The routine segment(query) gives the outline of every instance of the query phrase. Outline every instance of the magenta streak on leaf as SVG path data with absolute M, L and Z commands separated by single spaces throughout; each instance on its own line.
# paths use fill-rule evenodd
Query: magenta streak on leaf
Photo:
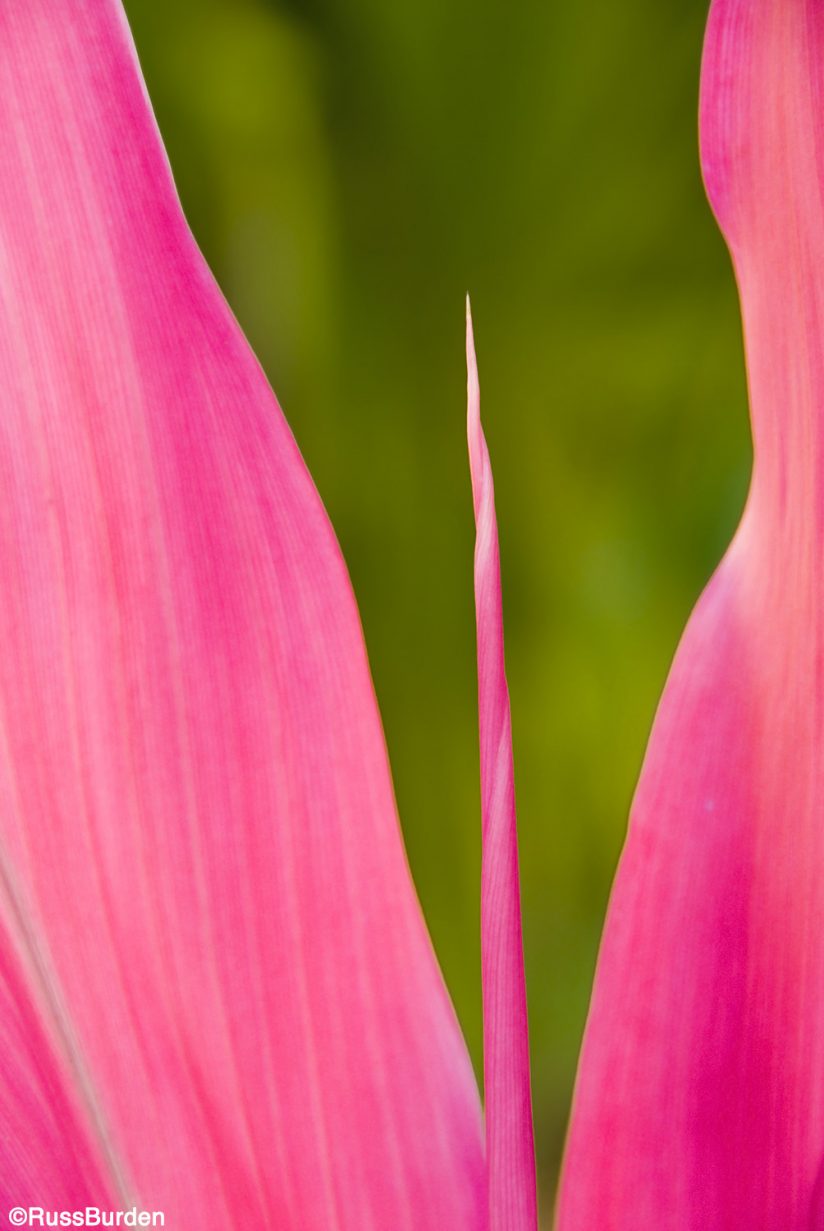
M 483 847 L 481 916 L 484 1038 L 484 1076 L 490 1231 L 532 1231 L 537 1225 L 535 1161 L 531 1101 L 527 1011 L 522 938 L 510 705 L 505 669 L 499 547 L 491 466 L 481 422 L 479 387 L 470 308 L 467 297 L 466 333 L 469 454 L 477 534 L 474 567 L 477 628 Z
M 701 156 L 707 192 L 731 252 L 743 315 L 755 459 L 750 493 L 738 533 L 689 622 L 656 716 L 609 910 L 580 1065 L 558 1211 L 558 1231 L 821 1231 L 824 1117 L 824 511 L 824 6 L 810 0 L 715 0 L 710 15 L 701 76 Z
M 476 1084 L 411 886 L 356 606 L 334 534 L 273 394 L 221 296 L 183 219 L 118 0 L 6 0 L 0 7 L 0 762 L 0 850 L 15 879 L 15 903 L 0 883 L 1 917 L 21 911 L 59 1012 L 44 1013 L 41 980 L 16 929 L 0 931 L 0 1128 L 29 1123 L 28 1144 L 0 1149 L 0 1194 L 49 1207 L 128 1191 L 143 1208 L 164 1210 L 168 1227 L 313 1231 L 482 1231 L 487 1221 L 482 1125 Z

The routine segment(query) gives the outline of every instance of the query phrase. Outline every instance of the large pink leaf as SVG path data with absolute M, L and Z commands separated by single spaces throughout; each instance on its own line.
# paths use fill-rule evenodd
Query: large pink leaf
M 65 1156 L 42 1174 L 41 1204 L 70 1195 L 53 1177 L 78 1164 L 72 1193 L 126 1191 L 177 1227 L 441 1231 L 485 1225 L 484 1169 L 477 1092 L 458 1028 L 435 964 L 408 875 L 357 611 L 333 533 L 278 406 L 192 240 L 181 213 L 118 0 L 6 0 L 0 9 L 0 840 L 17 887 L 17 904 L 43 958 L 73 1041 L 44 1021 L 42 1043 L 19 1014 L 40 1021 L 39 994 L 18 940 L 0 939 L 0 971 L 16 971 L 0 999 L 0 1120 L 15 1116 L 19 1090 L 55 1089 L 72 1113 L 64 1138 L 53 1138 L 53 1119 L 31 1130 Z M 30 1164 L 5 1148 L 0 1156 L 0 1193 L 32 1192 Z
M 477 529 L 474 570 L 477 628 L 483 850 L 481 915 L 484 1035 L 484 1079 L 490 1231 L 534 1231 L 537 1225 L 536 1186 L 530 1080 L 526 994 L 523 957 L 510 705 L 505 669 L 499 546 L 491 465 L 480 416 L 480 395 L 470 307 L 467 299 L 466 335 L 468 408 L 467 425 L 474 509 Z
M 731 250 L 742 301 L 755 447 L 754 474 L 746 511 L 732 546 L 698 606 L 677 655 L 655 723 L 609 912 L 580 1068 L 559 1209 L 560 1231 L 689 1231 L 817 1231 L 824 1223 L 819 1181 L 824 1151 L 824 561 L 822 484 L 824 380 L 824 7 L 811 0 L 717 0 L 711 11 L 704 59 L 701 109 L 702 159 L 708 193 Z

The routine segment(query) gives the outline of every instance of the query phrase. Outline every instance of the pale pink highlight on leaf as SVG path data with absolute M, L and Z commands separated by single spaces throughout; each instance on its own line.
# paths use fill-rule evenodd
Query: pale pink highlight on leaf
M 0 1201 L 3 1207 L 41 1205 L 44 1195 L 64 1209 L 81 1208 L 105 1196 L 111 1205 L 126 1204 L 127 1196 L 118 1162 L 110 1154 L 108 1139 L 96 1107 L 90 1102 L 88 1084 L 71 1040 L 66 1034 L 66 1023 L 26 938 L 19 935 L 13 940 L 14 922 L 4 920 L 0 928 L 0 1145 L 3 1162 L 0 1172 Z
M 824 598 L 822 482 L 824 387 L 824 8 L 810 0 L 715 0 L 710 15 L 702 75 L 701 156 L 707 191 L 733 257 L 743 313 L 755 455 L 752 487 L 735 541 L 699 603 L 677 653 L 652 733 L 609 910 L 580 1067 L 559 1207 L 558 1231 L 707 1231 L 820 1231 L 824 1148 Z
M 484 1078 L 490 1231 L 533 1231 L 537 1226 L 536 1183 L 531 1098 L 527 1011 L 522 938 L 510 705 L 505 669 L 499 549 L 491 465 L 481 422 L 479 387 L 470 308 L 467 297 L 466 332 L 469 455 L 477 532 L 474 569 L 477 628 L 483 849 L 481 917 L 484 1037 Z
M 123 1186 L 145 1208 L 164 1209 L 168 1226 L 323 1231 L 432 1231 L 485 1227 L 486 1202 L 480 1107 L 471 1067 L 424 928 L 402 848 L 386 755 L 354 600 L 336 541 L 287 425 L 184 223 L 118 0 L 9 0 L 0 7 L 0 761 L 0 845 L 14 874 L 28 933 L 45 956 L 89 1086 L 84 1095 L 60 1033 L 29 1028 L 41 999 L 17 936 L 0 934 L 0 1127 L 31 1116 L 30 1146 L 0 1153 L 0 1192 L 20 1200 L 50 1149 L 35 1195 L 44 1206 L 106 1197 L 119 1188 L 113 1160 L 123 1162 Z M 63 1137 L 44 1104 L 47 1090 L 66 1111 Z

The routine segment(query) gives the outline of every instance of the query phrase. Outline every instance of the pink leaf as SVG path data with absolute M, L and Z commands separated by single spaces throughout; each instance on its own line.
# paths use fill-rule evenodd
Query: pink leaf
M 822 407 L 824 403 L 824 162 L 824 9 L 808 0 L 717 0 L 711 10 L 703 68 L 701 116 L 702 160 L 707 189 L 732 254 L 742 302 L 755 448 L 754 478 L 743 519 L 732 546 L 694 613 L 676 658 L 654 726 L 611 903 L 581 1060 L 559 1209 L 560 1231 L 706 1231 L 813 1231 L 822 1225 L 820 1169 L 824 1152 L 824 790 L 822 519 Z
M 505 669 L 499 550 L 491 466 L 480 417 L 480 397 L 470 309 L 467 298 L 466 342 L 468 381 L 468 439 L 476 525 L 475 586 L 477 625 L 483 849 L 481 915 L 484 1030 L 484 1071 L 490 1231 L 532 1231 L 537 1226 L 535 1166 L 530 1085 L 527 1010 L 523 958 L 510 708 Z
M 19 1088 L 59 1090 L 79 1126 L 58 1139 L 45 1111 L 41 1139 L 64 1156 L 42 1174 L 41 1204 L 91 1188 L 129 1190 L 145 1208 L 165 1210 L 168 1226 L 417 1231 L 484 1227 L 486 1205 L 479 1105 L 470 1064 L 422 923 L 402 847 L 383 740 L 354 599 L 333 533 L 280 410 L 185 226 L 118 0 L 9 0 L 0 7 L 0 453 L 0 843 L 14 875 L 27 930 L 43 953 L 74 1041 L 71 1055 L 59 1033 L 41 1042 L 26 1024 L 37 998 L 17 939 L 1 937 L 0 969 L 16 972 L 0 999 L 0 1034 L 8 1046 L 0 1073 L 0 1119 L 16 1118 Z M 2 1150 L 0 1191 L 29 1190 L 33 1163 Z M 53 1178 L 75 1168 L 73 1187 Z

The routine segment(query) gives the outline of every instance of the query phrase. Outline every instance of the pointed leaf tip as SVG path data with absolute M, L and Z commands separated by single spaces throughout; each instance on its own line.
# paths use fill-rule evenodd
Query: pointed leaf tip
M 510 708 L 505 670 L 499 549 L 491 468 L 480 418 L 479 386 L 470 307 L 468 298 L 466 332 L 469 453 L 477 531 L 474 574 L 477 634 L 483 853 L 482 857 L 481 930 L 484 1034 L 484 1074 L 490 1231 L 533 1231 L 537 1226 L 536 1180 L 530 1084 L 527 1007 L 523 955 Z

